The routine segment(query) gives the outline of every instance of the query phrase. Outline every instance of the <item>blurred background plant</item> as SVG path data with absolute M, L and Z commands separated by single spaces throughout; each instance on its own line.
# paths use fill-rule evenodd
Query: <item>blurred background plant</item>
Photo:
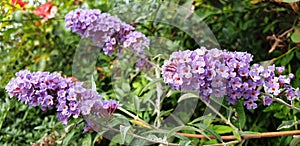
M 13 99 L 9 99 L 4 90 L 5 86 L 17 71 L 24 69 L 35 71 L 56 71 L 68 76 L 72 76 L 72 65 L 74 54 L 81 37 L 72 33 L 65 28 L 64 16 L 70 11 L 79 8 L 92 8 L 107 12 L 119 14 L 114 8 L 122 4 L 128 4 L 137 2 L 141 0 L 115 0 L 111 1 L 105 0 L 94 1 L 88 0 L 76 0 L 72 1 L 62 0 L 45 1 L 27 0 L 5 0 L 0 2 L 0 66 L 0 145 L 48 144 L 79 145 L 104 144 L 117 145 L 102 137 L 103 133 L 89 132 L 82 135 L 83 123 L 75 127 L 71 125 L 79 122 L 77 120 L 71 121 L 68 127 L 64 127 L 56 120 L 55 111 L 42 112 L 37 108 L 31 108 Z M 300 87 L 300 19 L 299 2 L 286 0 L 263 1 L 257 0 L 245 0 L 241 1 L 225 0 L 206 1 L 202 0 L 189 1 L 179 0 L 171 0 L 170 2 L 187 7 L 193 11 L 194 15 L 198 15 L 211 29 L 222 49 L 233 51 L 246 51 L 254 55 L 254 62 L 266 65 L 273 63 L 287 67 L 286 74 L 294 73 L 296 78 L 292 80 L 293 87 Z M 113 73 L 111 69 L 116 60 L 101 53 L 95 68 L 95 78 L 98 92 L 106 94 L 103 96 L 118 99 L 128 97 L 134 99 L 135 104 L 128 104 L 127 109 L 148 123 L 155 124 L 161 119 L 169 115 L 177 104 L 181 94 L 175 91 L 166 94 L 170 89 L 161 89 L 169 100 L 164 100 L 160 107 L 154 110 L 151 106 L 137 110 L 137 103 L 146 103 L 147 99 L 156 95 L 157 87 L 153 85 L 159 81 L 151 82 L 143 72 L 136 75 L 131 75 L 131 79 L 117 83 L 114 91 L 111 77 Z M 243 109 L 239 104 L 231 107 L 223 103 L 226 108 L 222 108 L 221 114 L 230 119 L 233 124 L 243 131 L 262 132 L 284 130 L 298 130 L 300 113 L 276 102 L 267 108 L 260 103 L 257 109 L 248 111 Z M 175 50 L 179 47 L 185 49 L 195 49 L 199 47 L 191 37 L 177 28 L 165 24 L 139 23 L 130 22 L 138 30 L 149 36 L 164 37 L 170 40 L 165 43 L 169 50 Z M 241 141 L 243 145 L 287 145 L 298 140 L 292 136 L 255 139 Z M 220 119 L 205 121 L 216 134 L 234 134 L 234 130 Z M 218 143 L 217 140 L 198 139 L 193 138 L 185 140 L 197 145 Z M 191 121 L 201 116 L 207 106 L 200 101 Z M 145 1 L 145 6 L 150 5 L 161 0 Z M 183 131 L 184 132 L 193 134 L 197 132 L 190 130 Z M 160 114 L 153 117 L 153 113 L 158 110 Z M 294 106 L 300 106 L 299 101 L 294 103 Z M 173 140 L 178 143 L 178 138 Z M 125 69 L 131 66 L 127 65 Z

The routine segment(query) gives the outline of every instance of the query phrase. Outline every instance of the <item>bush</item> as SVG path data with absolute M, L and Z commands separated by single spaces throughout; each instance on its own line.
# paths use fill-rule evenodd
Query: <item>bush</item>
M 252 0 L 240 1 L 219 0 L 215 1 L 164 1 L 154 0 L 143 2 L 138 0 L 126 1 L 119 0 L 109 1 L 102 0 L 96 2 L 87 0 L 40 2 L 29 3 L 20 1 L 5 1 L 0 4 L 1 17 L 0 30 L 0 64 L 0 105 L 0 145 L 40 145 L 44 144 L 55 145 L 115 145 L 119 143 L 136 144 L 142 145 L 143 141 L 139 137 L 162 144 L 196 145 L 215 144 L 223 142 L 248 145 L 297 145 L 299 138 L 292 133 L 298 130 L 299 118 L 299 95 L 292 100 L 288 100 L 283 93 L 273 97 L 273 103 L 266 107 L 263 98 L 258 100 L 256 109 L 244 109 L 244 100 L 238 100 L 236 104 L 232 105 L 225 100 L 219 100 L 211 97 L 211 100 L 200 100 L 199 96 L 181 91 L 185 88 L 166 81 L 167 75 L 162 74 L 164 65 L 168 72 L 172 72 L 172 64 L 168 65 L 163 61 L 169 59 L 171 54 L 179 50 L 188 50 L 195 51 L 203 45 L 208 49 L 216 47 L 232 52 L 248 52 L 254 56 L 252 64 L 257 63 L 265 67 L 273 64 L 286 67 L 283 76 L 292 73 L 296 76 L 291 81 L 291 86 L 295 89 L 300 87 L 300 47 L 299 2 L 282 2 L 278 1 L 270 2 Z M 122 106 L 116 110 L 111 119 L 76 118 L 71 120 L 64 126 L 55 116 L 57 111 L 53 109 L 42 111 L 38 108 L 30 107 L 14 98 L 10 98 L 5 88 L 11 79 L 15 77 L 15 73 L 22 70 L 53 72 L 58 72 L 65 78 L 72 77 L 73 80 L 84 81 L 86 88 L 94 88 L 104 100 L 114 99 L 121 102 Z M 139 61 L 143 68 L 134 63 L 138 60 L 124 47 L 121 55 L 114 53 L 110 55 L 102 51 L 92 51 L 88 52 L 87 48 L 101 48 L 88 39 L 67 29 L 65 25 L 65 15 L 78 8 L 87 9 L 97 9 L 119 17 L 123 21 L 135 27 L 135 31 L 144 34 L 147 38 L 139 36 L 140 41 L 151 39 L 149 47 L 143 48 L 146 57 Z M 247 139 L 245 135 L 277 131 L 280 137 L 252 139 Z M 220 103 L 220 110 L 204 115 L 210 104 L 214 107 Z M 231 141 L 222 139 L 221 135 L 233 135 Z M 117 39 L 117 43 L 124 44 L 121 34 Z M 205 135 L 212 135 L 217 139 L 206 139 Z M 284 130 L 290 130 L 288 135 L 281 135 Z M 76 55 L 94 56 L 96 61 L 91 58 Z M 205 34 L 198 38 L 192 34 Z M 191 108 L 196 110 L 189 115 Z M 114 35 L 119 35 L 119 31 L 115 31 Z M 90 83 L 91 76 L 95 84 Z M 207 85 L 211 83 L 210 79 L 206 81 Z M 130 37 L 125 33 L 125 40 Z M 202 137 L 195 139 L 194 135 Z M 281 74 L 276 70 L 275 75 Z M 245 76 L 242 81 L 248 80 Z M 108 124 L 111 129 L 106 129 Z M 174 26 L 169 24 L 179 24 Z M 82 50 L 78 55 L 78 50 Z M 168 120 L 172 121 L 165 124 Z M 185 28 L 181 26 L 190 26 Z M 199 30 L 195 28 L 204 28 Z

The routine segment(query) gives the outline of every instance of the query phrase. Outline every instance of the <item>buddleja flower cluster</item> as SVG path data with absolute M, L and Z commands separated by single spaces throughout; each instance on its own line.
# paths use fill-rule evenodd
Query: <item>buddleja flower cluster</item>
M 291 80 L 294 76 L 292 73 L 287 76 L 283 75 L 284 67 L 280 67 L 270 66 L 266 68 L 258 64 L 254 64 L 251 68 L 250 63 L 253 57 L 251 54 L 244 52 L 231 52 L 215 49 L 208 50 L 204 47 L 202 47 L 193 51 L 188 50 L 184 51 L 175 52 L 171 54 L 170 59 L 165 61 L 162 68 L 162 71 L 164 82 L 170 85 L 175 89 L 184 91 L 193 90 L 199 91 L 199 95 L 205 100 L 209 101 L 209 96 L 220 97 L 226 96 L 229 104 L 234 104 L 243 97 L 244 103 L 247 109 L 254 109 L 258 107 L 256 102 L 261 96 L 263 101 L 264 105 L 270 105 L 272 102 L 272 95 L 279 96 L 284 96 L 289 100 L 300 96 L 299 88 L 294 89 L 289 85 Z M 264 92 L 260 91 L 260 88 L 263 88 Z
M 97 103 L 104 106 L 99 106 L 97 110 L 102 111 L 109 111 L 111 115 L 113 112 L 120 104 L 113 100 L 107 101 L 101 98 L 101 97 L 97 92 L 90 89 L 86 89 L 82 87 L 82 83 L 78 82 L 74 83 L 71 78 L 66 78 L 62 77 L 59 73 L 39 72 L 31 72 L 27 70 L 23 70 L 16 73 L 16 78 L 12 78 L 5 88 L 11 98 L 14 96 L 18 98 L 18 100 L 23 102 L 28 105 L 33 107 L 40 106 L 43 111 L 53 108 L 58 112 L 57 114 L 58 120 L 62 121 L 65 126 L 70 118 L 78 118 L 79 116 L 89 114 L 86 110 L 86 103 L 89 101 L 96 100 L 97 98 Z M 113 103 L 113 106 L 107 107 L 107 103 Z M 94 105 L 89 103 L 88 107 Z
M 73 33 L 74 32 L 78 33 L 82 38 L 86 38 L 91 37 L 93 41 L 98 46 L 103 49 L 104 53 L 110 56 L 115 52 L 121 53 L 123 47 L 127 48 L 138 57 L 139 57 L 141 62 L 145 55 L 144 48 L 149 46 L 149 39 L 145 35 L 138 31 L 134 31 L 134 27 L 121 21 L 119 18 L 112 16 L 107 13 L 102 13 L 98 10 L 88 10 L 78 9 L 68 13 L 65 17 L 66 27 L 71 29 Z
M 110 117 L 121 104 L 120 104 L 114 100 L 103 100 L 103 98 L 95 91 L 90 89 L 86 89 L 83 87 L 81 82 L 78 83 L 76 83 L 75 87 L 74 87 L 78 94 L 79 93 L 80 93 L 78 97 L 77 97 L 80 102 L 81 107 L 80 105 L 81 114 L 84 116 L 93 115 L 93 117 L 98 118 L 102 118 L 109 119 Z

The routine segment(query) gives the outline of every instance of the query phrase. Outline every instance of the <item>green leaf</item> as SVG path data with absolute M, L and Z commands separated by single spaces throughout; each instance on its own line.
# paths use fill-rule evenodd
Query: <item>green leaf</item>
M 130 92 L 131 88 L 129 84 L 127 83 L 122 83 L 122 87 L 123 91 L 128 92 Z
M 71 133 L 68 133 L 66 137 L 65 139 L 64 137 L 63 144 L 64 145 L 69 145 L 69 142 L 72 138 L 75 133 L 75 131 L 71 131 Z
M 237 140 L 241 141 L 241 137 L 238 131 L 239 130 L 235 130 L 234 129 L 233 134 L 237 139 Z
M 300 78 L 300 68 L 298 68 L 295 74 L 296 76 L 296 78 Z
M 295 53 L 298 60 L 300 60 L 300 50 L 298 49 L 296 49 Z
M 128 131 L 131 127 L 132 126 L 126 126 L 120 125 L 120 129 L 121 139 L 121 143 L 124 144 L 125 142 L 126 135 Z
M 115 87 L 114 90 L 116 93 L 118 99 L 124 97 L 125 95 L 124 91 L 117 87 Z
M 169 132 L 169 130 L 159 129 L 160 130 L 156 129 L 155 129 L 153 130 L 147 130 L 147 131 L 142 133 L 143 135 L 146 134 L 148 135 L 152 133 L 153 135 L 153 133 L 164 134 L 168 134 Z
M 286 118 L 286 114 L 285 114 L 281 112 L 278 112 L 274 114 L 274 118 L 275 117 L 279 119 L 285 119 Z
M 239 125 L 241 129 L 244 128 L 246 121 L 246 117 L 245 115 L 244 108 L 243 104 L 241 100 L 239 100 L 237 104 L 234 105 L 235 108 L 237 112 L 238 116 Z
M 144 92 L 151 86 L 158 82 L 162 82 L 162 79 L 160 78 L 156 79 L 153 80 L 144 87 L 139 94 L 140 97 L 143 92 Z
M 284 2 L 291 3 L 300 1 L 300 0 L 284 0 L 281 2 Z
M 291 52 L 283 58 L 280 63 L 281 63 L 281 66 L 284 66 L 288 64 L 292 59 L 294 55 L 294 52 Z
M 250 134 L 259 134 L 259 132 L 245 131 L 244 130 L 241 134 L 241 136 L 247 135 Z
M 176 90 L 169 90 L 166 96 L 167 97 L 169 97 L 176 94 L 180 93 L 180 91 Z
M 183 94 L 178 100 L 178 103 L 182 101 L 183 100 L 189 99 L 192 98 L 199 98 L 199 96 L 192 93 L 185 93 L 187 94 Z
M 91 146 L 92 141 L 91 136 L 91 135 L 92 134 L 89 133 L 85 134 L 85 136 L 82 142 L 82 146 Z
M 21 22 L 22 20 L 22 15 L 23 15 L 21 10 L 16 10 L 14 13 L 13 18 L 16 20 L 14 21 Z
M 199 124 L 194 125 L 198 127 L 201 129 L 205 129 L 205 131 L 206 131 L 215 137 L 218 141 L 223 142 L 222 138 L 221 137 L 218 133 L 215 132 L 217 131 L 215 131 L 211 128 L 203 124 L 199 123 Z
M 102 132 L 98 132 L 93 141 L 93 145 L 95 145 L 95 144 L 98 140 L 106 131 L 100 131 Z
M 136 139 L 132 139 L 134 140 L 128 145 L 134 146 L 143 145 L 147 145 L 145 140 L 134 138 Z
M 189 124 L 191 125 L 200 121 L 211 119 L 215 119 L 214 118 L 211 114 L 207 114 L 209 115 L 206 115 L 199 117 L 188 123 Z
M 91 76 L 91 80 L 92 90 L 95 91 L 96 91 L 96 84 L 93 76 Z
M 297 28 L 295 31 L 291 36 L 291 40 L 295 43 L 300 43 L 300 32 Z
M 214 125 L 212 129 L 217 133 L 220 134 L 231 133 L 233 130 L 234 129 L 229 126 L 221 125 Z
M 269 60 L 265 61 L 261 61 L 260 64 L 265 68 L 266 68 L 274 63 L 274 61 L 272 60 Z
M 140 101 L 138 96 L 134 96 L 134 105 L 137 113 L 139 113 L 140 109 Z
M 294 126 L 298 124 L 300 124 L 300 120 L 298 121 L 294 121 L 290 120 L 292 121 L 286 121 L 282 122 L 282 125 L 281 123 L 277 129 L 278 130 L 289 128 Z
M 162 111 L 161 111 L 160 115 L 161 117 L 170 115 L 170 113 L 175 109 L 168 109 L 170 110 Z
M 191 143 L 191 141 L 189 140 L 185 141 L 180 141 L 179 146 L 189 146 Z
M 174 135 L 175 135 L 179 136 L 178 135 L 176 132 L 183 130 L 190 130 L 198 132 L 202 134 L 208 138 L 209 140 L 210 138 L 206 135 L 208 134 L 204 133 L 204 129 L 198 128 L 200 129 L 191 126 L 187 126 L 184 125 L 176 127 L 172 129 L 171 129 L 167 135 L 168 138 Z
M 39 66 L 38 64 L 39 68 L 39 71 L 41 71 L 45 70 L 46 66 L 46 59 L 47 58 L 43 57 L 39 60 Z
M 290 146 L 297 146 L 300 142 L 300 136 L 299 135 L 295 135 L 293 139 L 290 144 Z
M 6 101 L 6 103 L 2 105 L 0 112 L 1 112 L 0 117 L 0 129 L 1 129 L 3 124 L 5 120 L 7 115 L 8 115 L 10 108 L 10 103 L 9 99 L 7 103 Z

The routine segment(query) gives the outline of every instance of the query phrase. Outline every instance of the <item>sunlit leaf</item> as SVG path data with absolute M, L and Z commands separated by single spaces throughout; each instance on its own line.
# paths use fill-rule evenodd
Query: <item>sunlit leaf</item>
M 167 136 L 167 137 L 174 136 L 172 135 L 176 134 L 176 132 L 183 130 L 190 130 L 195 131 L 202 134 L 208 138 L 209 139 L 210 139 L 206 133 L 205 134 L 204 129 L 199 129 L 191 126 L 187 126 L 183 125 L 182 126 L 178 126 L 170 130 Z
M 179 146 L 189 146 L 191 143 L 191 141 L 189 140 L 187 141 L 180 141 Z
M 282 2 L 292 3 L 295 2 L 299 2 L 300 0 L 282 0 Z
M 185 93 L 187 94 L 183 94 L 180 98 L 179 96 L 178 103 L 184 100 L 194 98 L 199 98 L 199 96 L 192 93 Z
M 241 137 L 238 131 L 239 130 L 235 130 L 234 129 L 233 134 L 237 139 L 238 140 L 240 141 L 241 139 Z
M 120 125 L 120 129 L 121 139 L 121 143 L 124 144 L 125 143 L 125 139 L 128 131 L 131 127 L 132 126 L 126 126 Z
M 129 84 L 124 82 L 123 84 L 122 82 L 122 87 L 123 91 L 128 92 L 130 92 L 131 88 Z
M 85 136 L 82 142 L 82 146 L 91 146 L 92 141 L 91 134 L 92 133 L 88 133 L 86 134 L 85 135 Z
M 71 132 L 67 134 L 68 135 L 64 138 L 63 143 L 63 145 L 69 145 L 69 143 L 75 133 L 75 132 L 73 129 Z
M 138 96 L 134 96 L 133 100 L 134 98 L 134 104 L 136 112 L 139 113 L 140 109 L 140 101 Z
M 241 137 L 242 136 L 250 134 L 259 134 L 259 132 L 248 131 L 244 131 L 241 133 Z
M 299 121 L 295 121 L 291 120 L 292 121 L 285 121 L 280 124 L 277 129 L 278 130 L 289 128 L 290 128 L 298 124 L 300 124 L 300 119 Z
M 300 43 L 300 29 L 298 28 L 299 29 L 295 29 L 295 30 L 292 34 L 291 36 L 291 40 L 295 43 Z
M 192 124 L 196 123 L 200 121 L 211 119 L 213 119 L 215 118 L 211 116 L 211 112 L 210 114 L 199 117 L 188 123 L 188 124 Z
M 145 121 L 137 120 L 133 120 L 135 119 L 129 121 L 131 122 L 131 123 L 139 125 L 150 129 L 152 127 L 148 125 L 150 124 L 143 122 Z
M 297 135 L 292 136 L 294 137 L 290 144 L 290 146 L 298 146 L 298 145 L 300 142 L 300 136 L 298 135 Z
M 144 92 L 151 86 L 158 82 L 162 82 L 162 79 L 160 78 L 156 79 L 153 80 L 144 87 L 139 94 L 139 96 Z
M 93 145 L 95 145 L 95 143 L 100 142 L 101 142 L 102 139 L 102 135 L 107 131 L 100 131 L 102 132 L 98 132 L 96 136 L 95 136 L 93 141 Z
M 231 133 L 233 130 L 234 129 L 229 126 L 223 125 L 214 125 L 212 129 L 217 133 L 220 134 Z

